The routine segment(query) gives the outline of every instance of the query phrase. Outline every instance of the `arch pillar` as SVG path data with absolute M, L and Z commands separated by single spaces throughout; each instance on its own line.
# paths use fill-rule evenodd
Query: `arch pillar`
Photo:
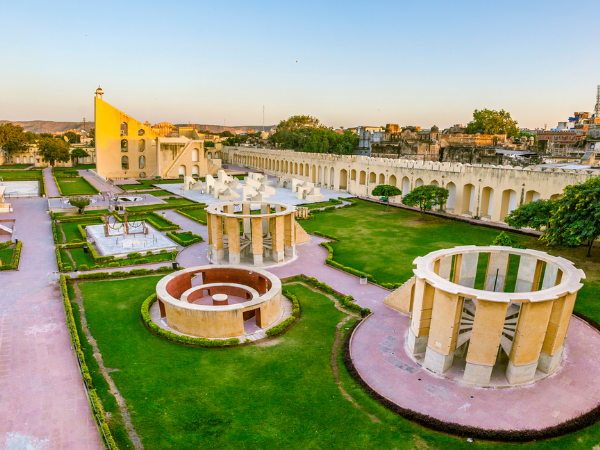
M 284 217 L 284 229 L 285 227 L 284 236 L 284 253 L 286 257 L 294 257 L 295 255 L 295 219 L 294 214 L 289 214 Z
M 469 346 L 463 378 L 465 382 L 481 384 L 489 384 L 498 353 L 507 310 L 509 303 L 504 303 L 481 300 L 478 300 L 475 315 L 471 337 L 469 342 Z
M 216 263 L 224 258 L 223 235 L 223 224 L 222 217 L 214 215 L 211 219 L 212 250 L 211 258 L 214 263 Z
M 538 363 L 538 369 L 545 373 L 551 373 L 559 366 L 562 361 L 564 343 L 572 314 L 577 294 L 568 294 L 553 301 L 550 317 Z
M 239 221 L 237 218 L 227 217 L 226 220 L 226 230 L 228 238 L 229 252 L 229 264 L 240 264 L 240 238 Z M 233 210 L 228 212 L 233 213 Z
M 448 370 L 452 365 L 455 350 L 459 332 L 462 309 L 464 298 L 456 294 L 449 293 L 435 288 L 433 299 L 433 305 L 430 332 L 424 363 L 425 367 L 437 373 L 442 374 Z
M 246 234 L 251 235 L 251 219 L 245 218 L 243 220 L 243 233 Z M 245 215 L 250 215 L 250 204 L 248 204 L 244 203 L 243 205 L 242 203 L 242 214 Z
M 263 218 L 251 218 L 252 236 L 252 250 L 254 262 L 254 266 L 259 266 L 263 264 Z
M 518 384 L 533 381 L 540 357 L 542 346 L 548 326 L 554 302 L 550 301 L 534 302 L 528 302 L 522 303 L 513 342 L 510 353 L 508 366 L 506 372 L 506 378 L 510 384 Z
M 426 352 L 429 335 L 431 320 L 431 316 L 433 305 L 433 298 L 435 289 L 424 280 L 417 277 L 415 280 L 413 305 L 407 343 L 409 350 L 414 354 Z
M 275 262 L 283 262 L 284 260 L 284 216 L 277 216 L 271 220 L 273 220 L 272 227 L 272 246 L 273 248 L 272 257 Z

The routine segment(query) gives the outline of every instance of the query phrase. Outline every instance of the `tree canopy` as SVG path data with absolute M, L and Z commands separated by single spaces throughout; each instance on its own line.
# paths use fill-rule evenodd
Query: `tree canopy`
M 512 119 L 510 113 L 503 110 L 498 111 L 485 108 L 481 110 L 475 110 L 473 114 L 473 120 L 467 126 L 466 132 L 469 134 L 474 134 L 480 132 L 486 134 L 501 134 L 505 133 L 509 137 L 517 137 L 521 133 L 517 127 L 518 122 Z
M 548 223 L 548 227 L 541 239 L 549 245 L 558 245 L 577 246 L 586 241 L 588 246 L 587 256 L 590 256 L 593 243 L 600 235 L 600 178 L 594 176 L 583 183 L 565 187 L 562 197 L 555 201 L 556 205 L 552 210 Z
M 91 203 L 91 199 L 88 197 L 72 197 L 69 199 L 69 203 L 73 206 L 78 208 L 78 212 L 79 214 L 83 214 L 86 206 L 87 206 Z
M 272 142 L 282 148 L 305 152 L 318 153 L 352 154 L 358 146 L 358 136 L 350 131 L 344 130 L 340 133 L 320 123 L 319 120 L 311 116 L 293 116 L 286 120 L 281 121 L 277 127 L 277 131 L 269 138 Z
M 509 225 L 517 229 L 525 227 L 531 228 L 540 231 L 542 227 L 548 227 L 550 219 L 552 214 L 552 210 L 556 207 L 557 203 L 553 200 L 538 200 L 520 206 L 508 214 L 508 216 L 503 220 Z
M 397 196 L 402 195 L 401 190 L 395 186 L 387 185 L 377 185 L 372 191 L 372 195 L 382 197 L 382 200 L 387 201 L 387 205 L 386 212 L 389 208 L 389 198 Z
M 44 162 L 47 162 L 54 166 L 56 162 L 68 162 L 71 157 L 69 143 L 62 139 L 58 139 L 45 137 L 38 140 L 38 151 Z
M 27 148 L 26 144 L 29 140 L 22 126 L 14 125 L 11 123 L 6 123 L 4 124 L 0 124 L 0 146 L 9 153 L 22 151 Z
M 406 206 L 418 206 L 420 209 L 422 218 L 424 219 L 424 213 L 425 209 L 431 209 L 432 207 L 444 204 L 448 198 L 450 192 L 446 189 L 438 186 L 430 185 L 423 185 L 414 189 L 403 197 L 402 201 Z
M 69 132 L 64 133 L 64 137 L 66 137 L 71 144 L 80 142 L 80 138 L 78 134 L 72 131 L 67 131 Z

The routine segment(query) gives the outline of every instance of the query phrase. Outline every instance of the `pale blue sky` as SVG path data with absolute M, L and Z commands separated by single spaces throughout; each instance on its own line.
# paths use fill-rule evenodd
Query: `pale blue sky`
M 600 1 L 592 0 L 578 2 L 534 1 L 477 2 L 473 1 L 319 2 L 243 2 L 222 0 L 214 2 L 156 1 L 52 2 L 43 1 L 4 2 L 1 10 L 0 119 L 73 121 L 93 118 L 93 93 L 101 84 L 105 100 L 139 120 L 204 123 L 235 125 L 261 125 L 263 104 L 268 125 L 295 114 L 311 114 L 330 126 L 381 125 L 387 123 L 444 127 L 469 121 L 475 108 L 507 109 L 522 127 L 554 126 L 577 110 L 590 111 L 594 108 L 596 87 L 600 82 L 600 49 L 597 35 Z

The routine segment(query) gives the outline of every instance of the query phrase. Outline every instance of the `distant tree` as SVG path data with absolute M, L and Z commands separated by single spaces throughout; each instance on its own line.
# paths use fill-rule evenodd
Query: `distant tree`
M 28 132 L 25 132 L 26 140 L 26 142 L 30 144 L 34 144 L 37 140 L 39 137 L 38 135 L 30 131 L 26 131 Z
M 70 169 L 60 172 L 64 175 L 71 177 L 75 177 L 79 176 L 79 174 L 78 170 L 73 169 Z
M 234 137 L 234 134 L 230 131 L 227 130 L 220 133 L 220 137 L 225 138 Z
M 86 151 L 81 148 L 77 148 L 71 151 L 71 157 L 75 164 L 76 166 L 78 163 L 79 158 L 86 157 L 90 156 Z
M 204 147 L 207 148 L 215 147 L 215 142 L 211 141 L 204 141 Z
M 511 212 L 504 220 L 509 226 L 519 229 L 524 227 L 528 227 L 540 231 L 542 227 L 548 227 L 552 212 L 552 211 L 557 205 L 556 201 L 550 200 L 538 200 L 520 206 Z
M 491 135 L 505 133 L 509 137 L 517 137 L 520 132 L 517 127 L 518 122 L 512 119 L 510 113 L 503 110 L 498 111 L 494 110 L 485 109 L 475 110 L 473 114 L 473 120 L 468 125 L 466 131 L 469 134 L 474 134 L 478 132 Z
M 418 206 L 420 209 L 422 219 L 425 219 L 424 212 L 427 209 L 444 204 L 448 198 L 450 192 L 446 189 L 438 186 L 430 185 L 423 185 L 414 189 L 403 197 L 402 201 L 406 206 Z
M 377 185 L 372 191 L 372 195 L 375 196 L 381 197 L 381 200 L 387 202 L 386 211 L 387 213 L 389 210 L 389 198 L 397 196 L 402 195 L 402 191 L 395 186 L 387 185 Z
M 67 131 L 69 132 L 64 133 L 64 137 L 68 139 L 68 140 L 71 144 L 80 142 L 80 138 L 78 134 L 72 131 Z
M 526 132 L 520 131 L 516 138 L 519 139 L 522 137 L 526 137 L 529 140 L 532 136 L 534 139 L 534 145 L 537 145 L 538 139 L 537 140 L 537 135 L 534 135 Z
M 88 137 L 91 138 L 95 138 L 95 128 L 92 128 L 88 133 Z
M 88 197 L 72 197 L 69 199 L 69 203 L 73 206 L 77 207 L 78 208 L 78 212 L 79 214 L 83 214 L 86 206 L 87 206 L 91 203 L 91 199 Z
M 24 131 L 23 127 L 9 123 L 0 124 L 0 146 L 9 153 L 24 151 L 28 147 L 25 145 L 27 142 L 27 136 Z
M 71 159 L 69 143 L 61 139 L 57 139 L 45 137 L 38 140 L 38 152 L 42 157 L 44 162 L 47 162 L 54 166 L 56 162 L 67 162 Z
M 39 136 L 41 138 L 53 138 L 54 136 L 52 134 L 48 133 L 40 133 Z
M 600 235 L 600 178 L 594 176 L 583 183 L 566 187 L 561 198 L 555 201 L 556 205 L 553 209 L 546 231 L 540 239 L 550 245 L 579 246 L 586 240 L 588 249 L 586 256 L 591 256 L 591 250 L 594 242 Z

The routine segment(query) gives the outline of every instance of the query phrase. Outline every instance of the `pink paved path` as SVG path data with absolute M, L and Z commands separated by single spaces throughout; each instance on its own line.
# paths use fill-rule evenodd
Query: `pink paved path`
M 103 449 L 98 431 L 93 419 L 66 325 L 63 305 L 58 287 L 49 285 L 46 273 L 56 269 L 55 256 L 49 216 L 45 214 L 47 201 L 43 198 L 30 199 L 19 199 L 12 201 L 14 212 L 2 218 L 17 218 L 18 238 L 24 242 L 19 272 L 0 272 L 0 449 Z
M 48 167 L 43 169 L 43 171 L 46 193 L 46 197 L 59 197 L 60 195 L 58 188 L 55 181 L 50 167 Z
M 116 186 L 106 182 L 99 178 L 95 176 L 87 170 L 78 170 L 79 174 L 86 179 L 95 187 L 102 192 L 111 192 L 116 194 L 120 194 L 124 192 L 124 190 Z

